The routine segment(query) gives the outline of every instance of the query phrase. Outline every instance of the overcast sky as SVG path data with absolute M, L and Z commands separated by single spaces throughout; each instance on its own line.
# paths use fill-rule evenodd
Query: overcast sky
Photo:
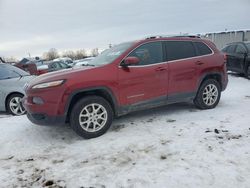
M 5 57 L 14 56 L 18 58 L 28 56 L 28 52 L 33 56 L 40 55 L 51 48 L 55 48 L 61 51 L 80 48 L 89 49 L 97 47 L 100 48 L 106 48 L 110 43 L 115 44 L 126 41 L 138 39 L 152 35 L 188 33 L 192 34 L 223 31 L 226 30 L 235 30 L 250 29 L 250 0 L 105 0 L 35 0 L 0 0 L 0 55 Z

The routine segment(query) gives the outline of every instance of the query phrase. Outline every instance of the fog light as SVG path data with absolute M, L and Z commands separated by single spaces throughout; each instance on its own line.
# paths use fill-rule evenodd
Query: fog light
M 39 97 L 34 97 L 33 96 L 32 101 L 34 104 L 40 104 L 38 105 L 44 104 L 44 101 Z

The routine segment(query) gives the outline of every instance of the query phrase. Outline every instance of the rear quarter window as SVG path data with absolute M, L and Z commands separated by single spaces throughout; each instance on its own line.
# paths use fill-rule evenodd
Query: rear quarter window
M 212 50 L 205 44 L 202 42 L 194 42 L 195 45 L 197 49 L 197 52 L 199 56 L 203 55 L 207 55 L 212 54 Z

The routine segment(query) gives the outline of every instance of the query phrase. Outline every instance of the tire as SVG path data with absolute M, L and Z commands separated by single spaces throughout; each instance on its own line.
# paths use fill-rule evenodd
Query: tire
M 194 98 L 194 103 L 197 108 L 202 109 L 211 109 L 216 107 L 219 102 L 221 94 L 221 87 L 217 80 L 211 79 L 206 79 L 201 85 L 199 89 L 195 99 Z
M 7 112 L 13 115 L 18 116 L 23 115 L 27 112 L 26 111 L 21 102 L 21 100 L 23 97 L 23 95 L 21 94 L 13 94 L 7 98 L 6 109 L 7 107 Z
M 73 130 L 80 136 L 86 139 L 94 138 L 98 137 L 102 135 L 108 130 L 112 123 L 113 117 L 113 111 L 109 103 L 104 98 L 97 96 L 87 96 L 77 102 L 74 106 L 71 112 L 70 117 L 70 124 Z M 92 110 L 95 109 L 95 111 Z
M 246 75 L 245 73 L 246 78 L 250 79 L 250 67 L 249 65 L 246 71 Z

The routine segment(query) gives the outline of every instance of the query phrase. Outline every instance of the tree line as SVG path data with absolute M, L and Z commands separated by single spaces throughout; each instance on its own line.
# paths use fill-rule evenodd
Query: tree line
M 61 57 L 68 57 L 72 59 L 73 60 L 83 59 L 87 57 L 89 57 L 88 56 L 85 49 L 73 50 L 67 50 L 63 52 L 60 54 L 57 49 L 53 48 L 52 48 L 46 52 L 43 53 L 42 58 L 43 59 L 48 61 Z M 13 57 L 1 57 L 0 62 L 9 62 L 13 63 L 14 62 L 18 62 L 17 58 Z M 91 50 L 90 56 L 97 57 L 95 56 L 99 55 L 99 51 L 98 48 L 95 48 Z
M 63 55 L 59 55 L 58 51 L 56 50 L 58 49 L 52 48 L 47 52 L 43 53 L 43 59 L 48 60 L 48 61 L 51 60 L 61 57 L 68 57 L 72 59 L 73 60 L 83 59 L 87 57 L 88 57 L 86 52 L 85 49 L 80 49 L 75 51 L 71 50 L 64 51 L 62 54 Z M 99 55 L 98 48 L 93 48 L 91 52 L 91 56 L 92 56 L 96 57 L 95 56 Z

